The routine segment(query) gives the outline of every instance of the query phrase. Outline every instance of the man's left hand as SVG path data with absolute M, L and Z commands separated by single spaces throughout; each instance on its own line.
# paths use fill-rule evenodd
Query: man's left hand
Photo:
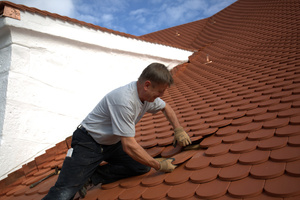
M 191 144 L 191 142 L 190 138 L 187 133 L 186 133 L 182 127 L 177 127 L 179 128 L 175 128 L 174 131 L 175 132 L 174 135 L 174 139 L 173 146 L 177 146 L 176 145 L 177 142 L 179 145 L 184 147 Z

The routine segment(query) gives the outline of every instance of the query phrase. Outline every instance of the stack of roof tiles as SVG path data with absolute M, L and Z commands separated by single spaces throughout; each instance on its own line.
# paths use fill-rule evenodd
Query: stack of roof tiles
M 300 0 L 240 0 L 210 18 L 182 25 L 142 36 L 140 38 L 199 50 L 189 58 L 189 62 L 172 69 L 175 85 L 167 90 L 163 99 L 173 107 L 181 123 L 193 141 L 191 148 L 185 149 L 172 147 L 173 135 L 172 128 L 161 113 L 154 115 L 146 114 L 137 126 L 136 140 L 152 157 L 175 157 L 174 164 L 179 166 L 171 173 L 164 173 L 153 170 L 144 175 L 121 180 L 110 184 L 95 187 L 89 190 L 85 200 L 106 199 L 119 199 L 124 200 L 143 199 L 147 200 L 166 199 L 274 199 L 286 199 L 293 200 L 300 199 L 300 35 Z M 0 193 L 0 199 L 40 199 L 56 181 L 56 175 L 30 189 L 31 184 L 53 172 L 55 165 L 60 167 L 71 139 L 67 138 L 66 142 L 62 142 L 16 172 L 0 183 L 6 184 Z

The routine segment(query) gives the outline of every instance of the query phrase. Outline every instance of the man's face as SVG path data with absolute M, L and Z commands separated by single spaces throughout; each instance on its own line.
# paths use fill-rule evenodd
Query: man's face
M 162 97 L 164 93 L 168 86 L 168 84 L 158 84 L 148 81 L 146 81 L 145 85 L 146 95 L 145 100 L 149 102 L 153 102 L 157 97 Z

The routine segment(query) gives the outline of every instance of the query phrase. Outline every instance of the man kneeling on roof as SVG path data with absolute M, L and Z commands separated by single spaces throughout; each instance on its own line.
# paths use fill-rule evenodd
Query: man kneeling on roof
M 151 157 L 135 140 L 135 125 L 142 117 L 146 112 L 155 113 L 161 110 L 173 127 L 174 131 L 174 142 L 182 146 L 191 145 L 191 141 L 188 135 L 181 126 L 172 108 L 165 102 L 161 98 L 168 87 L 173 83 L 173 79 L 167 67 L 159 63 L 152 63 L 144 69 L 138 80 L 116 89 L 107 94 L 86 117 L 78 127 L 73 134 L 71 146 L 73 150 L 65 159 L 61 172 L 55 185 L 43 199 L 46 200 L 68 200 L 73 199 L 78 190 L 81 197 L 85 197 L 87 182 L 96 185 L 100 183 L 105 184 L 113 182 L 120 179 L 143 174 L 148 172 L 151 168 L 165 172 L 172 172 L 176 166 L 172 164 L 173 159 L 157 160 Z M 108 164 L 100 166 L 101 161 L 106 161 Z

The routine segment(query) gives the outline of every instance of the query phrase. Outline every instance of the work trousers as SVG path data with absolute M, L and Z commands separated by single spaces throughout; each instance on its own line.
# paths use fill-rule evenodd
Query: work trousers
M 47 195 L 42 200 L 72 200 L 79 189 L 81 189 L 88 180 L 90 178 L 93 184 L 96 185 L 100 183 L 105 184 L 113 182 L 123 178 L 139 175 L 146 173 L 150 170 L 150 167 L 141 164 L 133 159 L 127 154 L 123 150 L 121 142 L 111 145 L 99 145 L 87 132 L 78 128 L 73 134 L 71 146 L 72 146 L 73 150 L 71 157 L 66 157 L 64 162 L 56 184 L 52 187 Z M 103 161 L 109 162 L 107 164 L 102 166 L 98 165 Z

